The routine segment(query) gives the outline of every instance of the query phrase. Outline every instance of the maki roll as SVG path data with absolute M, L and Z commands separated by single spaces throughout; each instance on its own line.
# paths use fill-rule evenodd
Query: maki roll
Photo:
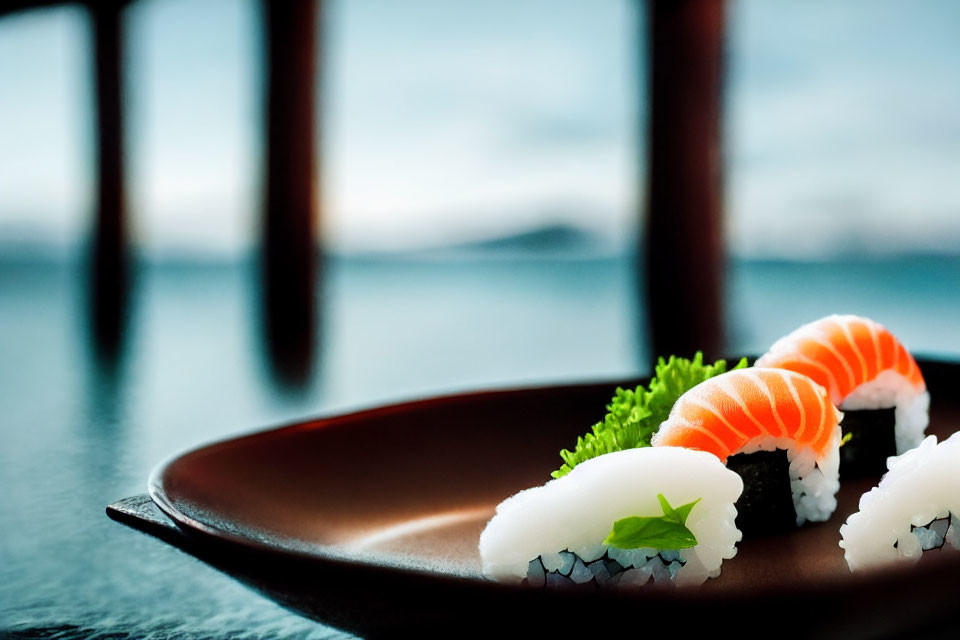
M 879 485 L 861 496 L 858 512 L 852 514 L 840 529 L 845 559 L 850 570 L 855 571 L 898 562 L 916 563 L 925 551 L 942 548 L 946 544 L 955 549 L 960 549 L 960 471 L 960 432 L 938 444 L 935 436 L 929 436 L 916 448 L 888 460 L 889 471 L 881 478 Z
M 783 368 L 805 374 L 829 391 L 831 401 L 845 413 L 844 435 L 849 438 L 841 450 L 841 469 L 844 479 L 883 474 L 886 457 L 902 453 L 918 445 L 928 424 L 929 394 L 917 363 L 903 345 L 883 326 L 869 319 L 851 315 L 832 315 L 802 326 L 778 341 L 756 362 L 756 366 Z
M 741 535 L 735 524 L 736 511 L 734 504 L 743 489 L 742 481 L 713 455 L 680 447 L 632 448 L 586 460 L 564 476 L 519 493 L 502 502 L 479 538 L 483 575 L 499 581 L 525 583 L 535 587 L 634 588 L 648 584 L 697 585 L 720 574 L 722 560 L 734 557 Z
M 824 388 L 805 375 L 786 370 L 754 367 L 727 372 L 699 384 L 680 397 L 651 441 L 654 446 L 681 446 L 709 452 L 740 474 L 745 484 L 743 495 L 737 505 L 740 515 L 736 524 L 746 535 L 771 533 L 796 527 L 807 521 L 823 521 L 828 519 L 836 507 L 835 495 L 839 487 L 840 414 L 831 403 Z

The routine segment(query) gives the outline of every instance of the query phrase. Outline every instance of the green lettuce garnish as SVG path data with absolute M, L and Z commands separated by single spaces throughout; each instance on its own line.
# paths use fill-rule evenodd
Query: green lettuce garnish
M 618 520 L 614 523 L 613 528 L 604 541 L 606 545 L 622 549 L 650 548 L 657 549 L 681 549 L 693 547 L 697 544 L 696 536 L 684 525 L 690 512 L 700 499 L 673 509 L 662 493 L 656 495 L 663 511 L 663 516 L 647 517 L 630 517 Z
M 711 365 L 703 363 L 703 355 L 698 351 L 692 360 L 671 356 L 669 360 L 659 359 L 648 389 L 640 385 L 634 390 L 617 389 L 603 420 L 592 426 L 592 432 L 578 438 L 574 451 L 564 449 L 559 453 L 565 464 L 551 474 L 555 479 L 564 476 L 578 464 L 588 459 L 612 452 L 626 449 L 650 446 L 650 440 L 662 422 L 666 420 L 672 407 L 681 395 L 701 382 L 727 371 L 726 361 L 721 359 Z M 731 370 L 747 367 L 747 358 L 743 358 Z

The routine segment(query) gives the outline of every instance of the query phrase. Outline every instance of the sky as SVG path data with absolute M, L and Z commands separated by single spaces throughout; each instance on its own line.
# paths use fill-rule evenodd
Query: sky
M 731 4 L 730 73 L 728 95 L 728 234 L 733 250 L 751 255 L 773 253 L 802 256 L 848 251 L 885 252 L 899 248 L 916 251 L 956 251 L 960 241 L 960 87 L 960 41 L 954 35 L 960 20 L 960 3 L 941 0 L 919 4 L 901 0 L 814 0 L 806 2 L 735 2 Z
M 399 249 L 484 238 L 549 224 L 575 224 L 621 240 L 633 236 L 643 195 L 644 29 L 641 6 L 627 0 L 523 0 L 519 1 L 419 0 L 415 3 L 368 0 L 328 0 L 323 43 L 321 132 L 324 242 L 340 250 Z M 731 249 L 739 255 L 817 258 L 844 252 L 949 251 L 960 243 L 960 75 L 960 47 L 951 28 L 960 22 L 960 4 L 944 0 L 925 2 L 922 11 L 906 0 L 787 1 L 735 0 L 729 3 L 725 138 L 727 233 Z M 127 12 L 126 90 L 130 211 L 136 245 L 156 252 L 238 254 L 253 246 L 260 199 L 261 43 L 259 5 L 251 0 L 137 0 Z M 0 18 L 0 241 L 35 241 L 69 246 L 88 232 L 93 202 L 90 32 L 83 10 L 68 6 Z

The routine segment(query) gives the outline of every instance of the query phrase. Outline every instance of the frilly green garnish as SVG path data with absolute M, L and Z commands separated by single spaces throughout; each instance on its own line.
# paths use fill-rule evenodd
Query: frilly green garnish
M 650 446 L 650 440 L 662 422 L 666 420 L 672 407 L 681 395 L 701 382 L 727 371 L 726 360 L 718 360 L 712 365 L 704 364 L 702 353 L 698 351 L 692 360 L 672 356 L 666 361 L 661 357 L 656 365 L 655 374 L 646 390 L 641 384 L 634 390 L 617 389 L 603 420 L 592 426 L 591 432 L 579 438 L 573 452 L 565 449 L 559 453 L 565 464 L 551 474 L 555 479 L 565 475 L 581 462 L 611 452 L 634 448 Z M 747 360 L 743 358 L 731 370 L 747 367 Z
M 693 547 L 697 544 L 696 536 L 684 525 L 690 512 L 700 499 L 673 509 L 662 493 L 657 495 L 663 512 L 663 516 L 643 517 L 629 517 L 618 520 L 614 523 L 613 528 L 604 541 L 606 545 L 622 549 L 650 548 L 657 549 L 681 549 Z

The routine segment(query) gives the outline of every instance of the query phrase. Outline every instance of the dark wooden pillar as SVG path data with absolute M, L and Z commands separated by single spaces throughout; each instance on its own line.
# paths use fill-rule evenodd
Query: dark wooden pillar
M 723 0 L 649 0 L 650 92 L 648 204 L 643 249 L 648 299 L 646 303 L 654 355 L 690 355 L 699 348 L 709 356 L 720 355 L 724 345 L 724 310 L 723 301 L 724 253 L 722 211 L 721 95 L 723 86 L 723 49 L 725 4 Z
M 262 300 L 267 344 L 273 366 L 280 375 L 294 382 L 306 378 L 312 369 L 315 335 L 315 306 L 317 263 L 318 188 L 317 182 L 315 89 L 317 85 L 316 51 L 318 4 L 316 0 L 286 2 L 263 0 L 264 19 L 266 24 L 267 80 L 266 116 L 266 169 L 265 202 L 262 230 Z
M 112 360 L 120 352 L 125 332 L 130 278 L 124 188 L 124 122 L 122 105 L 123 83 L 123 43 L 122 10 L 124 2 L 116 1 L 92 2 L 89 6 L 93 24 L 96 113 L 97 203 L 90 257 L 90 307 L 92 334 L 98 355 Z

